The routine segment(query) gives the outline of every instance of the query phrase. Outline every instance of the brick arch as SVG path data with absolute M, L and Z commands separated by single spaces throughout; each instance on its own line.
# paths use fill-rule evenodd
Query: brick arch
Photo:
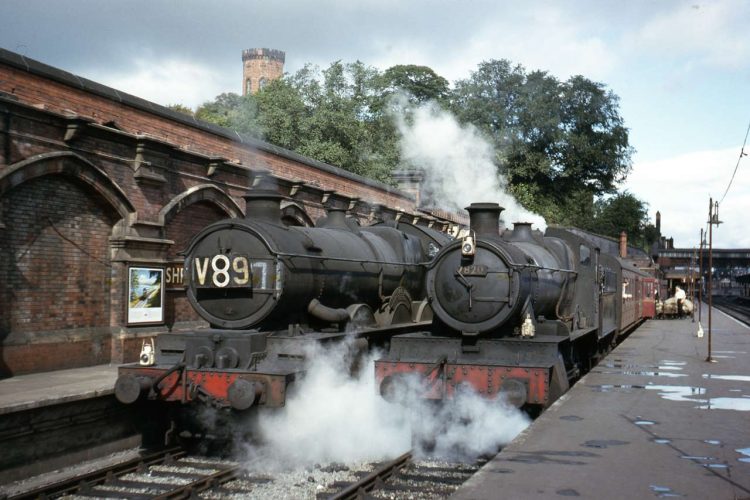
M 211 223 L 230 217 L 242 217 L 243 213 L 240 207 L 222 190 L 211 184 L 202 184 L 191 188 L 175 197 L 163 207 L 158 216 L 158 222 L 162 225 L 165 239 L 175 242 L 168 248 L 167 259 L 172 264 L 178 264 L 183 260 L 182 252 L 188 247 L 189 243 L 196 234 Z M 178 321 L 186 325 L 201 319 L 191 306 L 184 291 L 173 289 L 166 296 L 166 312 L 168 324 L 173 324 Z
M 181 210 L 190 205 L 200 202 L 208 202 L 217 206 L 230 217 L 243 217 L 243 211 L 232 198 L 219 188 L 211 184 L 202 184 L 190 188 L 184 192 L 175 197 L 159 211 L 158 221 L 162 226 L 166 226 Z
M 314 222 L 307 213 L 301 206 L 293 202 L 285 201 L 281 203 L 281 211 L 282 221 L 287 225 L 310 227 L 314 227 Z
M 48 175 L 62 175 L 74 178 L 87 185 L 103 198 L 117 213 L 121 219 L 130 220 L 136 212 L 135 208 L 123 190 L 102 170 L 86 159 L 73 152 L 55 152 L 37 155 L 12 165 L 0 173 L 0 198 L 4 197 L 9 190 L 33 179 Z
M 0 231 L 0 353 L 0 375 L 70 368 L 110 362 L 111 318 L 116 309 L 111 302 L 112 274 L 114 268 L 110 259 L 110 239 L 113 227 L 121 216 L 116 210 L 85 183 L 70 175 L 33 175 L 5 190 L 0 207 L 0 217 L 7 222 L 7 227 Z

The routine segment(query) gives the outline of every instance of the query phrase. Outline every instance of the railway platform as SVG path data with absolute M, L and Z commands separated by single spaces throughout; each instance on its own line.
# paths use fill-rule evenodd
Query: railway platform
M 62 470 L 72 464 L 141 446 L 142 438 L 137 427 L 140 422 L 153 417 L 139 408 L 124 408 L 114 398 L 114 386 L 117 375 L 117 365 L 100 365 L 90 367 L 23 375 L 0 380 L 0 467 L 0 498 L 4 497 L 4 485 L 58 469 Z
M 725 499 L 750 499 L 750 329 L 714 308 L 712 316 L 712 362 L 708 361 L 707 305 L 703 305 L 702 321 L 705 337 L 696 337 L 699 323 L 690 319 L 650 320 L 639 327 L 604 360 L 573 387 L 458 490 L 451 499 L 501 498 L 516 499 L 574 497 L 588 499 L 636 499 L 674 497 Z
M 49 372 L 20 375 L 0 380 L 0 415 L 86 399 L 113 394 L 117 373 L 117 365 L 99 365 L 95 366 Z

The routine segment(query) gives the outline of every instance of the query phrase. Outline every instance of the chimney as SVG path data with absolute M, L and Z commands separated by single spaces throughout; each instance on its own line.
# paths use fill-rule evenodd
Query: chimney
M 508 241 L 519 241 L 534 242 L 532 231 L 532 223 L 524 222 L 515 222 L 513 230 L 508 237 Z
M 327 214 L 325 218 L 317 223 L 316 222 L 316 227 L 340 229 L 351 231 L 351 227 L 347 224 L 346 215 L 346 210 L 341 208 L 335 208 L 331 207 L 327 209 Z
M 627 258 L 627 234 L 624 230 L 620 234 L 619 251 L 620 257 L 623 258 Z
M 249 220 L 258 220 L 282 225 L 280 204 L 284 196 L 275 191 L 263 189 L 255 189 L 248 192 L 244 197 L 246 204 L 245 218 Z
M 470 206 L 465 208 L 469 213 L 470 221 L 470 229 L 478 235 L 482 235 L 499 236 L 499 217 L 504 208 L 495 203 L 472 203 Z
M 655 227 L 657 235 L 661 236 L 661 215 L 659 211 L 656 212 L 655 221 Z

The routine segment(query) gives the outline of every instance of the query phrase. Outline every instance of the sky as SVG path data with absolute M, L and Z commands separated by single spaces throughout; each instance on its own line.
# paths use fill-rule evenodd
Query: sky
M 290 0 L 264 1 L 248 0 L 201 2 L 194 0 L 0 0 L 0 47 L 163 105 L 178 103 L 194 108 L 224 92 L 241 92 L 241 50 L 258 46 L 286 51 L 285 72 L 294 73 L 308 63 L 324 68 L 334 61 L 361 62 L 383 70 L 395 64 L 425 64 L 451 82 L 469 77 L 481 61 L 505 58 L 530 70 L 544 70 L 562 80 L 578 74 L 599 82 L 620 97 L 620 112 L 629 130 L 630 143 L 635 149 L 632 172 L 620 187 L 647 201 L 651 217 L 660 210 L 662 235 L 674 237 L 675 247 L 698 246 L 700 229 L 707 227 L 709 199 L 720 200 L 719 218 L 723 223 L 713 228 L 715 248 L 750 248 L 750 235 L 744 219 L 750 211 L 750 157 L 739 158 L 750 121 L 750 0 L 679 1 L 675 0 L 530 0 L 525 2 L 498 0 Z

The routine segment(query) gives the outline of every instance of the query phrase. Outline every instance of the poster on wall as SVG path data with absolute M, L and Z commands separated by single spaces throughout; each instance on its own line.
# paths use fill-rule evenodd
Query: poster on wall
M 163 322 L 164 296 L 163 268 L 152 268 L 130 267 L 129 272 L 128 299 L 128 324 L 156 323 Z

